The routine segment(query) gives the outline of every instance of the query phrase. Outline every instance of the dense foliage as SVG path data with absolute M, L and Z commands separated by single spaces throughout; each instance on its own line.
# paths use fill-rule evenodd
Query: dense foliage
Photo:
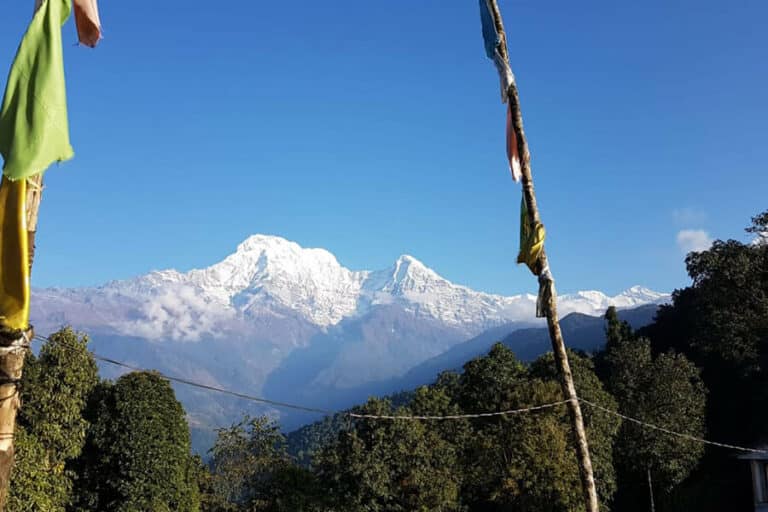
M 627 324 L 619 321 L 614 308 L 610 308 L 606 314 L 608 343 L 601 360 L 607 386 L 619 403 L 619 411 L 624 415 L 686 435 L 700 438 L 704 436 L 705 404 L 706 392 L 698 370 L 685 356 L 669 351 L 653 356 L 649 339 L 635 336 Z M 649 493 L 644 484 L 654 486 L 657 495 L 665 496 L 685 479 L 697 465 L 704 452 L 703 444 L 644 427 L 631 422 L 625 422 L 614 446 L 616 465 L 622 485 L 616 504 L 619 510 L 645 509 L 644 504 Z
M 151 373 L 133 373 L 125 375 L 113 383 L 99 380 L 95 360 L 87 348 L 88 338 L 66 328 L 50 336 L 37 355 L 28 354 L 20 390 L 22 402 L 15 439 L 16 461 L 6 510 L 13 512 L 30 511 L 199 511 L 198 470 L 190 454 L 189 433 L 183 409 L 166 381 Z
M 32 510 L 63 511 L 71 501 L 73 481 L 76 476 L 70 465 L 81 453 L 85 441 L 88 424 L 83 414 L 88 398 L 98 381 L 97 366 L 87 349 L 88 337 L 78 335 L 70 329 L 64 329 L 50 336 L 50 341 L 43 345 L 37 357 L 29 353 L 26 360 L 20 394 L 22 402 L 15 441 L 17 454 L 7 510 L 12 511 Z
M 693 285 L 674 292 L 672 305 L 662 307 L 655 322 L 640 333 L 650 338 L 653 352 L 660 353 L 671 349 L 683 354 L 701 369 L 701 377 L 708 390 L 706 428 L 709 438 L 730 443 L 749 446 L 766 442 L 768 435 L 768 315 L 768 210 L 755 217 L 747 231 L 752 239 L 745 244 L 735 240 L 715 241 L 710 250 L 688 254 L 686 264 Z M 702 510 L 746 509 L 751 506 L 751 482 L 746 464 L 736 459 L 733 453 L 722 450 L 709 450 L 697 474 L 686 484 L 677 497 L 679 506 Z
M 114 383 L 103 383 L 96 392 L 86 417 L 91 423 L 81 461 L 81 481 L 78 504 L 81 509 L 88 510 L 130 512 L 147 510 L 189 512 L 199 510 L 196 467 L 190 453 L 190 436 L 183 409 L 168 382 L 152 372 L 134 372 L 122 376 Z
M 474 510 L 569 511 L 582 509 L 581 488 L 566 411 L 563 406 L 528 414 L 444 421 L 417 420 L 337 419 L 322 425 L 341 429 L 334 435 L 318 435 L 325 445 L 317 447 L 311 470 L 303 470 L 294 464 L 294 479 L 279 478 L 291 464 L 284 451 L 284 441 L 271 422 L 254 419 L 222 431 L 211 453 L 214 480 L 224 477 L 225 486 L 209 485 L 214 497 L 204 497 L 204 502 L 214 504 L 207 510 L 284 510 L 285 495 L 295 495 L 291 510 L 344 511 L 457 511 Z M 353 411 L 361 415 L 436 416 L 515 409 L 562 400 L 551 357 L 544 357 L 529 367 L 519 362 L 508 348 L 497 343 L 488 355 L 466 363 L 463 374 L 444 373 L 434 385 L 422 387 L 411 394 L 407 403 L 396 407 L 390 400 L 373 398 Z M 600 491 L 607 504 L 616 489 L 611 450 L 620 423 L 616 417 L 587 413 L 586 418 Z M 605 407 L 616 408 L 616 403 L 599 382 L 589 359 L 572 353 L 576 378 L 586 396 Z

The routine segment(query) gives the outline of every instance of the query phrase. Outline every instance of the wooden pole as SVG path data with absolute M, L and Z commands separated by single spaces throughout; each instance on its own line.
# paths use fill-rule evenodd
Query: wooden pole
M 35 251 L 35 238 L 37 229 L 38 215 L 40 205 L 42 197 L 43 185 L 42 173 L 32 177 L 27 180 L 27 195 L 26 204 L 28 237 L 29 265 L 30 277 L 34 259 Z
M 651 470 L 649 466 L 647 469 L 647 479 L 649 491 L 650 502 L 650 506 L 651 512 L 655 512 L 655 502 L 653 492 L 652 482 L 651 475 Z
M 14 462 L 14 437 L 17 414 L 21 404 L 18 395 L 18 384 L 22 376 L 23 368 L 27 350 L 27 343 L 33 336 L 31 327 L 20 340 L 17 336 L 13 337 L 3 336 L 0 345 L 0 511 L 4 510 L 7 501 L 11 474 Z M 29 254 L 28 266 L 31 274 L 34 255 L 34 246 L 38 215 L 42 194 L 42 175 L 37 175 L 27 180 L 26 214 Z
M 567 407 L 571 419 L 585 502 L 587 512 L 599 512 L 599 507 L 591 460 L 582 413 L 575 387 L 566 349 L 558 319 L 556 295 L 553 284 L 554 280 L 552 276 L 546 252 L 542 249 L 537 266 L 540 288 L 544 290 L 542 308 L 547 320 L 554 356 L 561 380 L 561 385 L 565 398 L 569 400 Z M 528 218 L 531 224 L 531 232 L 535 232 L 540 219 L 534 188 L 530 160 L 530 154 L 524 130 L 518 90 L 513 76 L 507 92 L 512 115 L 512 124 L 516 135 L 522 175 L 522 187 L 528 211 Z M 506 36 L 500 11 L 496 0 L 487 0 L 500 42 L 498 49 L 504 61 L 509 62 Z

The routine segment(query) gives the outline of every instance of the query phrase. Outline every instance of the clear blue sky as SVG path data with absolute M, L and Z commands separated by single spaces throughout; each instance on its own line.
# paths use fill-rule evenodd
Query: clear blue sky
M 293 1 L 288 8 L 281 2 L 100 1 L 105 38 L 96 50 L 76 46 L 73 20 L 63 28 L 73 159 L 47 171 L 33 286 L 91 285 L 171 266 L 183 270 L 216 263 L 250 233 L 278 234 L 307 246 L 326 247 L 351 269 L 387 267 L 400 253 L 411 253 L 451 280 L 483 290 L 508 294 L 535 290 L 535 281 L 524 267 L 515 266 L 520 190 L 511 180 L 504 161 L 504 108 L 499 100 L 497 75 L 483 53 L 477 0 Z M 559 290 L 600 289 L 612 294 L 636 283 L 664 291 L 687 284 L 678 231 L 703 230 L 692 238 L 740 238 L 750 216 L 768 207 L 767 147 L 768 4 L 762 0 L 726 2 L 712 0 L 624 2 L 502 1 L 513 66 L 518 79 L 540 205 L 549 234 L 547 244 Z M 0 22 L 0 74 L 4 79 L 32 10 L 32 0 L 5 2 Z

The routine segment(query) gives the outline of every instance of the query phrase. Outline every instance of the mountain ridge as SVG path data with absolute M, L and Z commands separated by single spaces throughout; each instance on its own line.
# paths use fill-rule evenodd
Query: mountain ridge
M 182 272 L 172 269 L 155 271 L 130 279 L 115 281 L 96 287 L 34 290 L 37 296 L 92 304 L 91 311 L 98 316 L 100 304 L 93 300 L 95 296 L 102 304 L 131 309 L 134 322 L 111 322 L 116 332 L 149 338 L 194 341 L 226 330 L 225 323 L 244 321 L 257 312 L 270 311 L 274 315 L 296 314 L 324 330 L 348 318 L 361 316 L 375 306 L 395 303 L 418 316 L 436 319 L 447 324 L 475 332 L 506 323 L 532 317 L 536 296 L 529 294 L 506 296 L 477 291 L 447 280 L 413 256 L 403 253 L 390 267 L 379 270 L 352 270 L 342 266 L 331 252 L 320 248 L 305 248 L 282 237 L 256 234 L 240 243 L 234 253 L 208 267 Z M 565 315 L 571 312 L 597 313 L 611 305 L 624 308 L 665 301 L 669 295 L 635 286 L 611 298 L 599 291 L 584 291 L 561 296 L 561 309 Z M 193 322 L 190 316 L 198 316 L 200 321 Z

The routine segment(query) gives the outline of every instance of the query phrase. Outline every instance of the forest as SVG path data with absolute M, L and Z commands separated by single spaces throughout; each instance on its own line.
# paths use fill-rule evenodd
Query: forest
M 432 384 L 387 397 L 379 397 L 304 429 L 300 438 L 285 435 L 272 417 L 249 417 L 217 432 L 216 443 L 205 456 L 192 454 L 185 412 L 167 381 L 154 372 L 130 372 L 113 381 L 101 379 L 86 336 L 66 328 L 52 335 L 36 354 L 28 354 L 21 387 L 22 402 L 16 435 L 16 458 L 7 510 L 16 511 L 312 511 L 316 512 L 389 511 L 526 511 L 559 512 L 583 510 L 581 487 L 568 415 L 564 404 L 513 414 L 434 420 L 352 418 L 346 413 L 380 416 L 456 416 L 524 409 L 563 401 L 551 353 L 524 365 L 507 346 L 495 344 L 488 354 L 466 362 L 461 372 L 442 372 Z M 595 353 L 570 352 L 570 360 L 583 411 L 602 510 L 631 511 L 658 510 L 748 510 L 753 505 L 749 466 L 737 457 L 741 452 L 691 440 L 700 438 L 746 447 L 759 447 L 768 431 L 768 210 L 753 218 L 745 241 L 716 240 L 708 251 L 689 253 L 684 261 L 692 284 L 673 293 L 672 302 L 659 308 L 654 323 L 635 331 L 610 308 L 605 312 L 606 346 Z M 624 419 L 613 412 L 687 436 L 677 436 Z

